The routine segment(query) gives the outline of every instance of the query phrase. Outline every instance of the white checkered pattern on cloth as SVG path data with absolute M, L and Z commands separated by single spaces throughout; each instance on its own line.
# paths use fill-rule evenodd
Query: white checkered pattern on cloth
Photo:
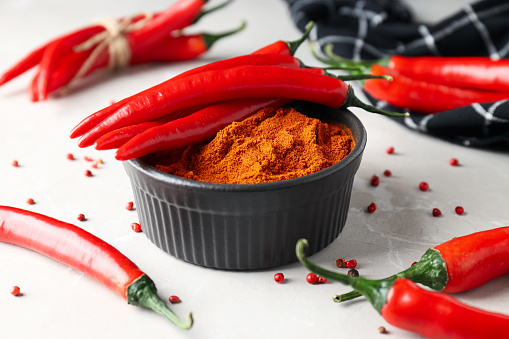
M 310 39 L 316 42 L 317 54 L 326 44 L 332 44 L 334 53 L 343 57 L 358 60 L 387 58 L 392 55 L 418 56 L 423 55 L 450 56 L 488 56 L 494 59 L 509 58 L 509 0 L 489 0 L 479 1 L 465 6 L 449 17 L 437 23 L 426 25 L 414 21 L 408 8 L 399 1 L 383 0 L 284 0 L 289 4 L 290 14 L 297 27 L 303 31 L 308 21 L 315 21 L 315 26 L 310 35 Z M 471 105 L 452 110 L 431 115 L 426 115 L 410 111 L 410 117 L 401 122 L 410 128 L 468 146 L 491 147 L 507 147 L 509 143 L 509 102 L 505 101 Z M 382 101 L 378 101 L 367 95 L 374 105 L 390 110 L 403 112 L 409 110 L 391 106 Z

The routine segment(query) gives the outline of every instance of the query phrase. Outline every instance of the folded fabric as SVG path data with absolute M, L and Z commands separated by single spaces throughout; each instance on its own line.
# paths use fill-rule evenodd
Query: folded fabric
M 505 0 L 485 0 L 466 5 L 456 13 L 436 23 L 426 24 L 416 22 L 410 10 L 402 2 L 387 0 L 285 0 L 289 5 L 290 15 L 297 27 L 303 31 L 308 21 L 315 21 L 315 26 L 310 35 L 310 39 L 315 42 L 315 52 L 320 53 L 325 45 L 332 44 L 334 54 L 354 60 L 369 60 L 385 58 L 394 55 L 419 56 L 427 55 L 436 56 L 487 56 L 493 59 L 509 58 L 509 2 Z M 509 102 L 504 100 L 497 102 L 471 105 L 430 115 L 410 111 L 410 116 L 403 120 L 395 120 L 412 129 L 468 146 L 491 147 L 507 147 L 509 143 Z M 397 108 L 366 95 L 373 104 L 385 109 L 397 111 L 409 111 L 403 107 Z

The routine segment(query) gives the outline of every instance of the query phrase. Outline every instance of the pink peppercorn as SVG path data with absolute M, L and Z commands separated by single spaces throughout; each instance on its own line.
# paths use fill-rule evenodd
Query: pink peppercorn
M 367 208 L 367 211 L 370 213 L 374 213 L 372 212 L 376 211 L 377 206 L 376 205 L 373 201 Z
M 11 164 L 13 167 L 19 167 L 19 162 L 17 160 L 13 160 Z
M 284 277 L 283 273 L 276 273 L 274 276 L 274 280 L 278 283 L 283 283 L 284 279 Z
M 379 186 L 380 180 L 378 176 L 377 175 L 373 175 L 371 178 L 370 182 L 371 186 Z
M 82 221 L 86 220 L 85 219 L 85 215 L 83 214 L 78 214 L 77 219 L 77 220 Z
M 438 217 L 442 215 L 442 214 L 441 210 L 437 208 L 433 208 L 432 213 L 432 214 L 434 217 Z
M 449 162 L 450 165 L 453 166 L 458 166 L 459 164 L 459 163 L 458 159 L 454 158 L 451 158 Z
M 94 176 L 93 175 L 91 171 L 90 170 L 86 170 L 85 172 L 85 176 L 90 177 Z
M 177 296 L 173 296 L 175 295 L 169 297 L 169 302 L 173 304 L 178 303 L 182 302 L 181 301 L 181 299 Z
M 389 177 L 393 174 L 392 173 L 390 170 L 385 170 L 384 172 L 384 176 Z
M 462 215 L 464 212 L 464 208 L 462 206 L 458 206 L 455 208 L 455 212 L 459 215 Z
M 35 204 L 35 202 L 33 198 L 28 198 L 26 202 L 27 204 L 31 205 Z
M 394 147 L 391 146 L 387 148 L 386 151 L 387 154 L 393 154 L 394 152 Z
M 326 283 L 328 280 L 325 278 L 321 276 L 318 276 L 318 280 L 317 282 L 321 284 Z
M 129 202 L 127 202 L 125 206 L 126 209 L 128 210 L 132 210 L 134 205 L 135 204 L 131 201 Z
M 422 181 L 419 185 L 419 189 L 422 191 L 427 191 L 429 189 L 429 185 L 428 183 L 423 181 L 423 183 Z
M 72 153 L 68 153 L 66 157 L 67 157 L 68 160 L 75 160 L 74 155 Z
M 318 281 L 318 276 L 314 273 L 309 273 L 306 277 L 306 281 L 311 284 L 316 284 Z
M 352 269 L 356 268 L 357 266 L 357 261 L 354 259 L 346 261 L 346 267 Z
M 133 223 L 132 222 L 131 227 L 133 231 L 138 233 L 141 232 L 141 225 L 138 223 Z
M 20 294 L 20 288 L 17 286 L 12 286 L 10 290 L 10 294 L 14 296 L 19 296 Z

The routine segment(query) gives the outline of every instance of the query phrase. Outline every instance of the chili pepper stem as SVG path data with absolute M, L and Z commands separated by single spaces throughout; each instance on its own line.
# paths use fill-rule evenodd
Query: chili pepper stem
M 206 33 L 202 34 L 203 40 L 208 49 L 209 48 L 217 41 L 222 38 L 232 35 L 241 31 L 246 27 L 246 22 L 242 22 L 242 24 L 238 28 L 225 32 L 218 34 L 212 34 Z
M 201 19 L 202 17 L 218 10 L 226 6 L 232 2 L 234 1 L 232 0 L 227 0 L 222 3 L 216 6 L 201 11 L 198 16 L 197 15 L 193 22 L 194 23 L 195 23 Z M 208 0 L 204 0 L 204 2 L 208 2 Z
M 412 266 L 405 270 L 389 277 L 382 279 L 386 281 L 394 281 L 398 278 L 405 278 L 432 288 L 434 290 L 441 291 L 446 287 L 448 280 L 448 276 L 446 264 L 441 255 L 436 249 L 430 248 L 424 254 L 419 261 Z M 352 291 L 345 294 L 337 295 L 332 298 L 336 302 L 342 302 L 354 299 L 363 295 L 357 291 Z
M 286 41 L 286 43 L 290 52 L 290 55 L 294 55 L 299 46 L 307 39 L 311 31 L 314 26 L 314 21 L 309 21 L 306 26 L 304 34 L 298 39 L 293 41 Z
M 358 98 L 356 97 L 352 86 L 349 86 L 347 97 L 345 101 L 341 107 L 343 108 L 352 107 L 358 107 L 372 113 L 376 113 L 388 116 L 402 118 L 409 116 L 409 113 L 399 113 L 382 110 L 375 107 L 367 104 L 363 102 Z
M 164 301 L 157 296 L 155 284 L 148 276 L 142 275 L 127 287 L 127 297 L 128 303 L 151 309 L 169 320 L 179 327 L 185 329 L 190 329 L 193 323 L 193 319 L 191 314 L 188 315 L 188 321 L 187 323 L 178 318 L 167 306 Z
M 394 283 L 393 281 L 375 280 L 369 280 L 357 277 L 349 276 L 330 271 L 315 264 L 309 261 L 304 252 L 304 249 L 308 247 L 308 241 L 305 239 L 301 239 L 297 241 L 296 250 L 296 254 L 298 259 L 307 269 L 316 274 L 325 278 L 339 282 L 352 287 L 358 292 L 366 297 L 379 313 L 386 302 L 389 290 Z

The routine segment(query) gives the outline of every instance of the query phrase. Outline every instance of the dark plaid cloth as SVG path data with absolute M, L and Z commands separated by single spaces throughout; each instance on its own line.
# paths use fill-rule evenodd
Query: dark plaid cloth
M 332 44 L 334 53 L 343 57 L 356 60 L 365 59 L 381 59 L 395 54 L 411 56 L 427 55 L 446 56 L 488 56 L 494 59 L 509 58 L 509 0 L 489 0 L 479 1 L 463 7 L 455 14 L 439 22 L 432 24 L 422 24 L 415 21 L 409 9 L 402 2 L 386 0 L 284 0 L 289 4 L 290 14 L 297 27 L 302 30 L 310 20 L 316 23 L 310 35 L 310 39 L 316 42 L 316 52 L 321 53 L 325 45 Z M 437 136 L 463 145 L 485 147 L 493 146 L 506 148 L 509 144 L 509 102 L 503 101 L 484 104 L 474 104 L 445 112 L 429 115 L 412 112 L 409 118 L 396 120 L 415 130 Z M 393 107 L 382 101 L 378 101 L 368 95 L 371 102 L 378 107 L 395 111 L 409 111 L 405 109 Z

